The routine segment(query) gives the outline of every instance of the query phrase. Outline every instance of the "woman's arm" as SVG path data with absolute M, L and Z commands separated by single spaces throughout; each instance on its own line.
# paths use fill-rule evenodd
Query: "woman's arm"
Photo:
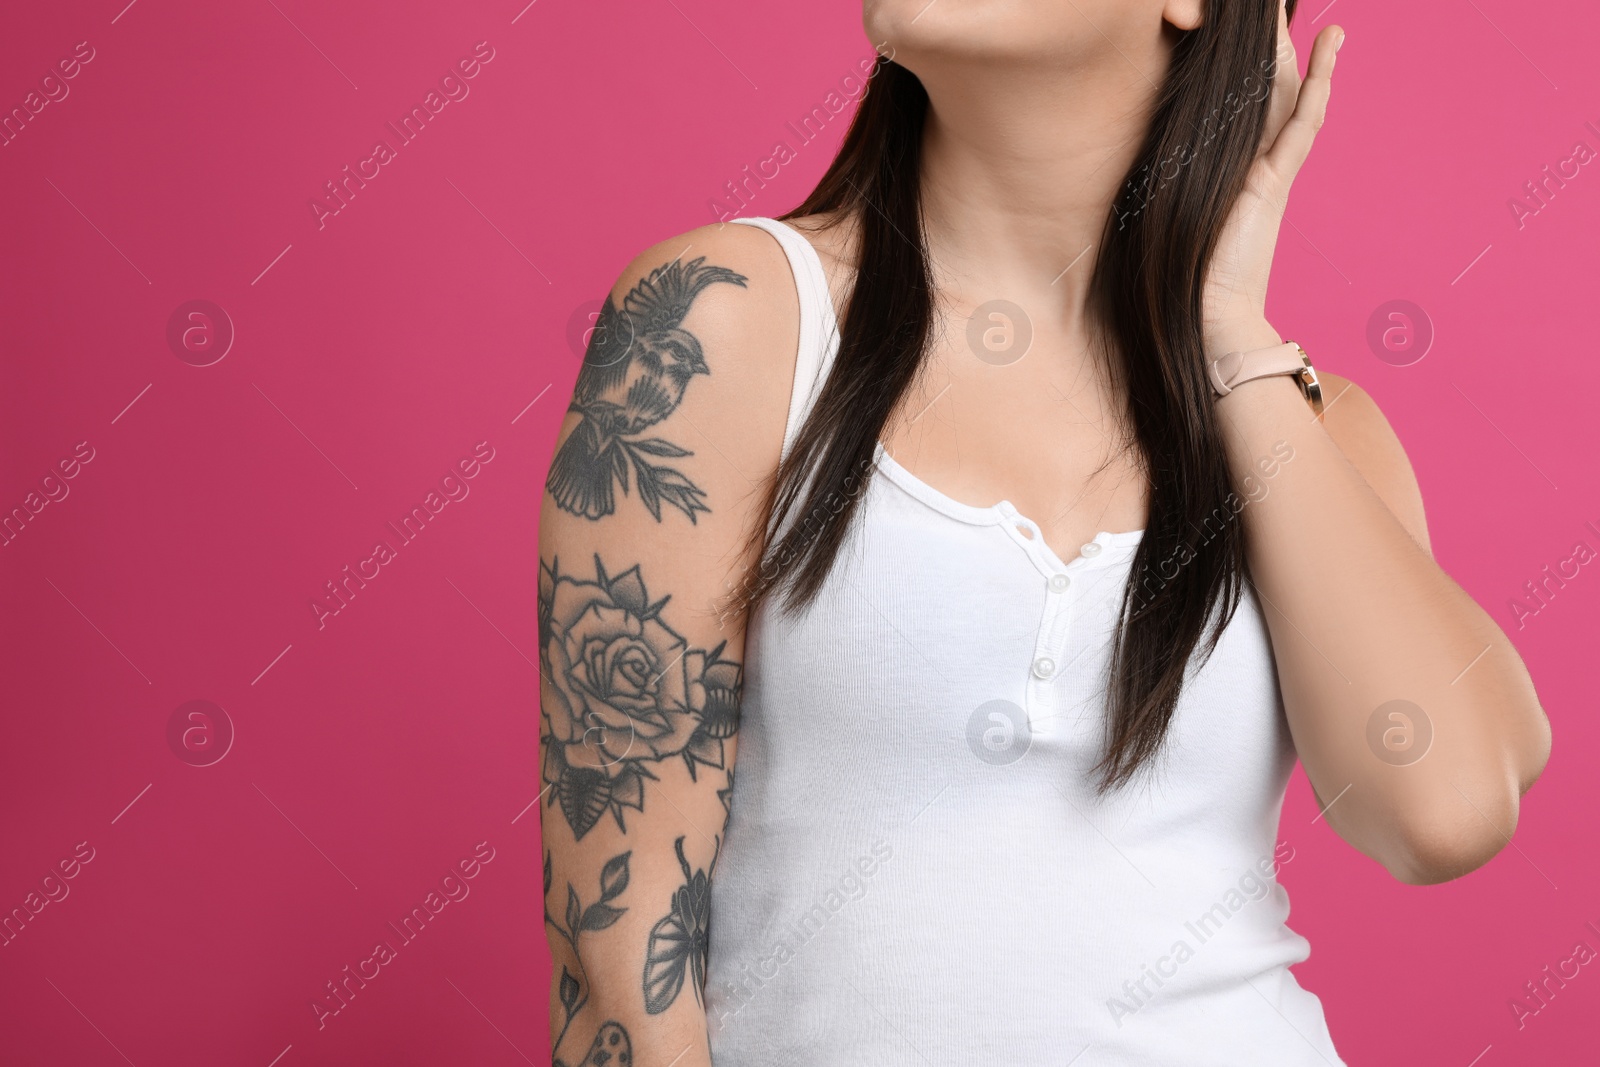
M 1315 420 L 1293 380 L 1279 377 L 1252 381 L 1216 402 L 1236 483 L 1274 471 L 1266 493 L 1242 509 L 1250 574 L 1268 623 L 1288 720 L 1295 745 L 1331 827 L 1401 880 L 1415 884 L 1444 881 L 1481 866 L 1510 840 L 1522 795 L 1541 773 L 1549 753 L 1549 728 L 1526 669 L 1505 634 L 1433 560 L 1412 470 L 1385 419 L 1364 392 L 1344 381 L 1331 382 L 1325 423 Z M 1342 28 L 1329 26 L 1319 34 L 1302 84 L 1291 61 L 1279 69 L 1265 147 L 1223 235 L 1206 287 L 1206 358 L 1280 343 L 1264 314 L 1266 283 L 1287 192 L 1324 120 Z M 1280 54 L 1294 55 L 1280 11 Z M 1276 465 L 1282 442 L 1293 459 Z
M 539 590 L 545 923 L 552 959 L 550 1012 L 553 1056 L 557 1064 L 654 1063 L 691 1067 L 710 1063 L 702 991 L 706 964 L 710 878 L 723 842 L 735 760 L 744 650 L 743 621 L 721 615 L 727 593 L 749 566 L 744 541 L 761 504 L 758 483 L 776 464 L 788 402 L 798 312 L 781 253 L 769 237 L 745 226 L 700 229 L 647 250 L 620 277 L 596 323 L 555 448 L 541 513 Z
M 1414 474 L 1378 407 L 1353 383 L 1329 380 L 1327 421 L 1317 422 L 1291 379 L 1273 378 L 1250 383 L 1218 401 L 1234 471 L 1251 471 L 1268 491 L 1243 509 L 1251 577 L 1268 622 L 1290 729 L 1303 764 L 1334 830 L 1403 881 L 1417 885 L 1455 878 L 1483 864 L 1508 842 L 1516 822 L 1519 798 L 1540 774 L 1549 752 L 1549 730 L 1528 673 L 1500 627 L 1432 561 Z M 1293 450 L 1267 482 L 1256 463 L 1282 441 Z

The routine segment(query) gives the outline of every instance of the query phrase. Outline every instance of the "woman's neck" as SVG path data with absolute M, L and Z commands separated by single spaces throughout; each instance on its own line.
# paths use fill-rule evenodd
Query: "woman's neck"
M 922 196 L 930 257 L 940 290 L 964 303 L 1005 297 L 1031 310 L 1050 308 L 1061 329 L 1075 333 L 1082 328 L 1087 288 L 1107 216 L 1143 139 L 1170 50 L 1164 44 L 1156 54 L 1129 57 L 1115 51 L 1099 66 L 1044 69 L 1011 63 L 935 71 L 921 77 L 930 99 L 922 162 Z

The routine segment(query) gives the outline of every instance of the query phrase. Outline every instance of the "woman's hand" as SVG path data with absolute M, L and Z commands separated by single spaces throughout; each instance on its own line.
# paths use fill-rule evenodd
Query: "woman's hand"
M 1261 149 L 1248 174 L 1246 185 L 1227 220 L 1211 263 L 1205 287 L 1203 329 L 1206 355 L 1211 359 L 1229 352 L 1277 345 L 1282 339 L 1265 320 L 1265 298 L 1276 240 L 1292 182 L 1307 157 L 1325 116 L 1336 54 L 1345 32 L 1334 24 L 1323 29 L 1315 39 L 1306 79 L 1300 80 L 1284 6 L 1280 3 L 1276 72 Z

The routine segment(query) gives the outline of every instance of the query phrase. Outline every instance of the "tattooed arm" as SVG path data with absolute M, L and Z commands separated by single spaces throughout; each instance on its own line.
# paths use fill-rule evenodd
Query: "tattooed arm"
M 792 381 L 799 312 L 786 263 L 773 238 L 751 227 L 707 227 L 647 250 L 622 274 L 597 320 L 552 457 L 540 525 L 541 760 L 546 932 L 552 956 L 551 1033 L 556 1064 L 709 1065 L 703 997 L 711 878 L 726 829 L 742 690 L 743 620 L 722 616 L 727 595 L 752 565 L 744 540 L 759 522 L 760 483 L 776 467 Z

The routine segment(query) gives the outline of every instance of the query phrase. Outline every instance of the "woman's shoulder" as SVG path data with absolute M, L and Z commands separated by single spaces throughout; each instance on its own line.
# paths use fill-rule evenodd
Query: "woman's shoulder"
M 737 271 L 754 283 L 747 287 L 751 293 L 778 293 L 795 288 L 792 271 L 778 233 L 787 232 L 797 235 L 813 248 L 832 282 L 850 263 L 855 229 L 834 215 L 822 213 L 781 219 L 761 218 L 712 223 L 674 235 L 639 251 L 618 278 L 618 288 L 633 285 L 663 263 L 682 258 L 703 258 L 710 263 L 721 263 Z
M 678 326 L 708 342 L 715 337 L 737 345 L 744 358 L 763 358 L 781 337 L 794 335 L 798 320 L 798 298 L 793 276 L 781 244 L 758 226 L 716 222 L 670 236 L 638 251 L 619 273 L 610 293 L 611 301 L 626 319 L 655 321 L 671 316 Z
M 784 432 L 798 350 L 799 296 L 786 254 L 777 240 L 757 226 L 723 223 L 686 230 L 641 248 L 620 270 L 593 325 L 574 391 L 574 405 L 588 404 L 635 436 L 650 455 L 669 456 L 681 475 L 704 489 L 727 474 L 735 484 L 723 486 L 721 495 L 756 484 L 776 461 Z

